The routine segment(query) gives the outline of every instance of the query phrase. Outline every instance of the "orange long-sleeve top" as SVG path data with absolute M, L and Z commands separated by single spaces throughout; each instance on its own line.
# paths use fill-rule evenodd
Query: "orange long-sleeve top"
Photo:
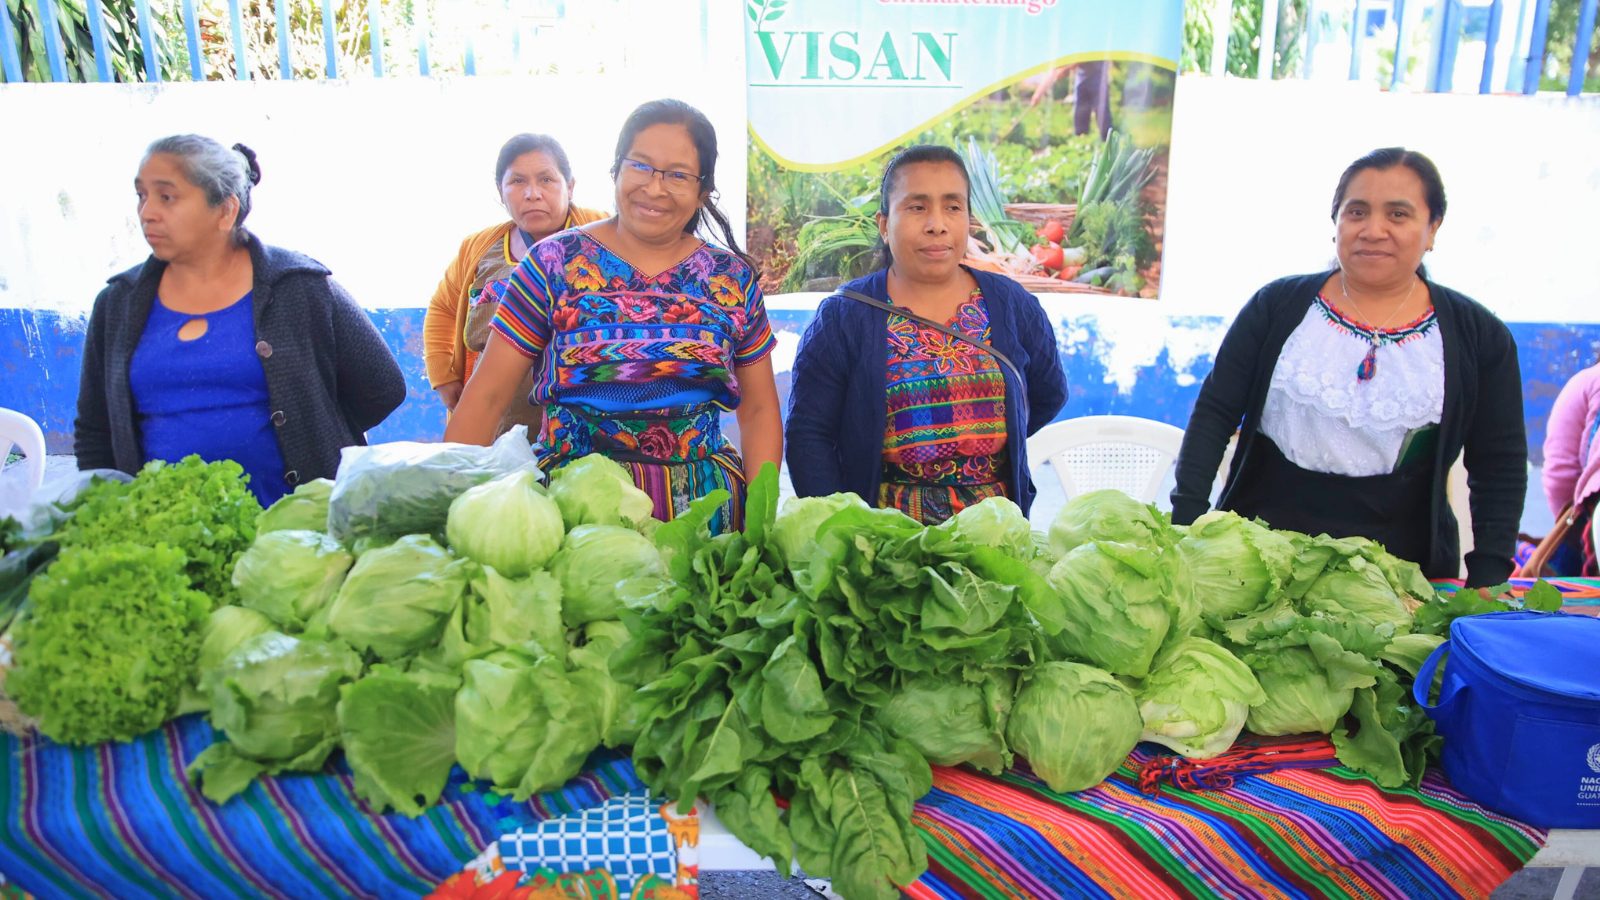
M 435 388 L 454 381 L 463 381 L 469 375 L 474 354 L 465 345 L 464 332 L 472 285 L 480 261 L 498 242 L 510 262 L 508 237 L 515 224 L 505 221 L 469 236 L 461 243 L 456 256 L 448 266 L 430 301 L 423 324 L 423 358 L 430 386 Z M 604 219 L 608 214 L 600 211 L 571 205 L 565 227 L 570 228 Z

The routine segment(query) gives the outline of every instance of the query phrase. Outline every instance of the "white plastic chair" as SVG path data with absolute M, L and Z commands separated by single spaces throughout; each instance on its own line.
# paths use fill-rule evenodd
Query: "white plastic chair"
M 1142 502 L 1154 502 L 1167 479 L 1182 444 L 1183 430 L 1159 421 L 1119 415 L 1081 417 L 1047 425 L 1027 440 L 1028 457 L 1033 465 L 1050 464 L 1067 498 L 1091 491 L 1108 488 L 1120 490 Z
M 0 407 L 0 467 L 4 466 L 4 461 L 14 447 L 23 454 L 24 460 L 13 467 L 0 471 L 0 515 L 17 513 L 25 509 L 34 493 L 43 482 L 46 459 L 44 436 L 38 424 L 26 414 Z

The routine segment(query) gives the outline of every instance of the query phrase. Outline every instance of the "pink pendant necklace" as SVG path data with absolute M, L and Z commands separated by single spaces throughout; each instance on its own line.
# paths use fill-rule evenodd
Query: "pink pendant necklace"
M 1368 336 L 1370 341 L 1369 349 L 1357 367 L 1356 375 L 1358 382 L 1368 382 L 1374 377 L 1376 370 L 1376 351 L 1388 338 L 1384 331 L 1401 309 L 1406 307 L 1415 288 L 1418 279 L 1413 278 L 1405 298 L 1391 312 L 1390 316 L 1380 325 L 1373 327 L 1371 319 L 1354 303 L 1347 290 L 1344 272 L 1340 270 L 1340 284 L 1342 297 L 1370 329 Z

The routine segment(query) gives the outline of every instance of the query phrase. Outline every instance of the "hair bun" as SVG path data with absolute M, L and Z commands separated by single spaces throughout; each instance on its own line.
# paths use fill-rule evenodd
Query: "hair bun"
M 241 143 L 235 143 L 232 148 L 243 156 L 246 162 L 250 181 L 252 185 L 258 185 L 261 179 L 261 170 L 258 163 L 255 151 Z

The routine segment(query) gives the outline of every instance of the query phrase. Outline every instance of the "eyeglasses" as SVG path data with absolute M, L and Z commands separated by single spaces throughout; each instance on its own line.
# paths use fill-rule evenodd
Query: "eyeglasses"
M 660 175 L 664 186 L 669 191 L 675 193 L 689 193 L 694 191 L 706 176 L 680 171 L 661 169 L 640 161 L 625 157 L 621 162 L 623 174 L 640 181 L 647 181 L 654 175 Z

